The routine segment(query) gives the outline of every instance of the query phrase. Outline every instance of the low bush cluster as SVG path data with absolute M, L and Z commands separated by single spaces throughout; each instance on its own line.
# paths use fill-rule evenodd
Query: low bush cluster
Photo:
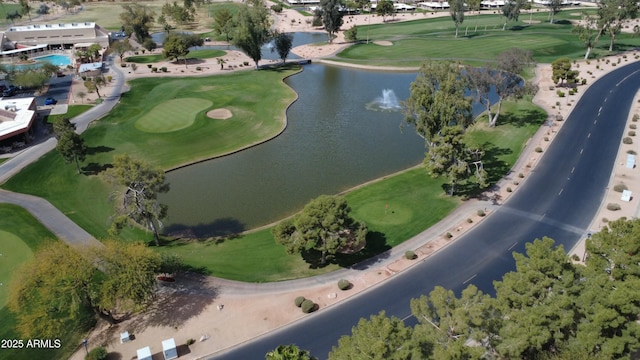
M 414 251 L 413 251 L 410 250 L 405 252 L 405 258 L 411 260 L 413 260 L 417 258 L 417 256 Z
M 306 300 L 306 298 L 302 296 L 299 296 L 295 298 L 294 302 L 297 307 L 301 307 L 302 303 Z
M 338 288 L 343 291 L 346 290 L 350 289 L 352 285 L 349 281 L 345 279 L 342 279 L 338 281 Z
M 306 314 L 309 313 L 310 313 L 316 310 L 316 305 L 312 300 L 308 299 L 307 299 L 302 302 L 301 307 L 302 312 Z
M 613 211 L 617 211 L 621 209 L 621 206 L 619 204 L 615 203 L 608 203 L 607 205 L 607 209 Z
M 633 142 L 633 140 L 629 137 L 624 137 L 622 141 L 623 141 L 624 144 L 632 144 Z
M 85 356 L 85 360 L 104 360 L 108 357 L 108 353 L 105 347 L 100 346 L 100 347 L 95 348 L 88 352 Z

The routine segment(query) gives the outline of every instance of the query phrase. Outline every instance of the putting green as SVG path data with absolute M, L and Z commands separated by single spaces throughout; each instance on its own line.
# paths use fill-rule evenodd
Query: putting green
M 152 109 L 138 120 L 135 125 L 137 129 L 145 132 L 154 133 L 162 133 L 171 132 L 186 128 L 193 124 L 198 113 L 212 106 L 212 102 L 208 100 L 199 98 L 180 98 L 170 100 L 162 103 Z
M 17 236 L 8 232 L 0 230 L 0 308 L 5 307 L 8 297 L 9 283 L 13 274 L 17 267 L 31 258 L 33 254 L 30 248 Z
M 386 203 L 382 201 L 375 201 L 373 202 L 369 202 L 357 209 L 359 215 L 367 219 L 367 223 L 378 225 L 399 225 L 410 222 L 413 216 L 413 211 L 412 209 L 401 204 Z

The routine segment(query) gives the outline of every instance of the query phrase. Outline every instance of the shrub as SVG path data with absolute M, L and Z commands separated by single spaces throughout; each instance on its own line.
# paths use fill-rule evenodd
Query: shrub
M 577 254 L 573 254 L 571 257 L 572 260 L 575 261 L 580 261 L 580 257 Z
M 511 187 L 507 187 L 506 190 L 507 192 L 511 193 L 512 192 L 512 188 Z
M 196 71 L 201 71 L 202 69 L 199 65 L 197 68 L 196 66 Z
M 295 298 L 294 302 L 297 307 L 301 307 L 302 303 L 307 299 L 303 296 L 299 296 Z
M 112 75 L 108 75 L 106 79 L 107 79 L 107 82 L 111 83 L 113 79 L 113 76 Z
M 523 173 L 519 173 L 518 177 L 520 178 L 524 178 L 524 174 Z
M 151 70 L 153 72 L 157 72 L 158 68 L 156 67 L 152 67 Z
M 555 121 L 562 121 L 564 120 L 562 115 L 558 114 L 555 117 Z
M 449 239 L 453 237 L 453 235 L 449 232 L 448 231 L 445 235 L 445 237 Z
M 615 63 L 611 63 L 612 67 L 614 67 L 618 65 Z
M 484 210 L 480 209 L 477 211 L 477 215 L 481 217 L 484 217 L 486 214 Z
M 414 251 L 413 251 L 410 250 L 405 252 L 405 258 L 411 260 L 413 260 L 417 258 L 417 256 Z
M 565 97 L 566 94 L 562 91 L 561 90 L 557 90 L 557 95 L 560 97 Z
M 608 218 L 604 217 L 602 219 L 603 224 L 604 223 L 608 223 L 609 222 Z
M 467 223 L 473 223 L 473 220 L 470 218 L 468 218 L 466 219 Z
M 617 211 L 621 209 L 621 206 L 619 204 L 615 203 L 608 203 L 607 205 L 607 209 L 613 211 Z
M 632 144 L 633 142 L 633 141 L 630 137 L 627 137 L 623 138 L 623 143 L 626 144 Z
M 153 65 L 151 64 L 147 64 L 147 66 L 150 70 L 151 69 Z
M 185 344 L 188 346 L 189 346 L 195 343 L 196 341 L 195 339 L 191 338 L 187 340 Z
M 301 307 L 302 312 L 306 314 L 309 313 L 313 312 L 315 310 L 316 304 L 311 300 L 307 299 L 302 302 Z
M 634 114 L 632 118 L 633 123 L 634 122 L 637 122 L 640 118 L 640 116 L 638 114 Z
M 541 147 L 536 147 L 535 150 L 535 152 L 540 153 L 544 152 L 543 151 Z
M 560 101 L 556 101 L 555 105 L 558 106 L 560 106 L 561 105 Z
M 629 150 L 628 149 L 627 154 L 636 155 L 637 155 L 637 152 L 633 150 Z
M 588 84 L 587 83 L 587 79 L 585 78 L 584 78 L 581 80 L 581 84 L 584 85 Z
M 546 135 L 543 139 L 545 140 L 543 141 L 549 141 L 549 137 L 547 136 Z
M 127 67 L 127 63 L 121 63 L 121 67 L 126 68 Z
M 634 137 L 635 135 L 636 137 L 636 132 L 633 130 L 632 130 L 628 132 L 628 136 Z
M 513 185 L 517 185 L 515 186 L 519 185 L 519 182 L 518 181 L 513 181 Z
M 624 190 L 628 190 L 628 187 L 624 184 L 620 183 L 622 184 L 618 184 L 614 185 L 614 191 L 622 193 Z
M 635 124 L 630 124 L 630 129 L 634 129 L 634 131 L 637 127 L 637 125 Z
M 85 360 L 104 360 L 107 358 L 108 354 L 107 349 L 101 346 L 90 350 L 89 353 L 85 355 Z
M 167 72 L 167 68 L 166 67 L 162 67 L 159 69 L 163 72 Z
M 551 91 L 555 89 L 555 88 L 552 84 L 550 87 L 549 85 L 549 90 L 551 90 Z
M 244 61 L 243 64 L 245 66 L 249 66 L 249 62 L 248 61 Z
M 338 288 L 341 290 L 346 290 L 350 289 L 352 285 L 349 281 L 345 279 L 342 279 L 338 281 Z

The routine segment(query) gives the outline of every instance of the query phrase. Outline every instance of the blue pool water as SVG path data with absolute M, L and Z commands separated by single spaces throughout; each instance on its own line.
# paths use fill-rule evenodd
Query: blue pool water
M 64 55 L 60 55 L 54 54 L 35 58 L 33 59 L 39 62 L 45 61 L 53 64 L 59 66 L 64 66 L 71 65 L 71 61 L 70 57 Z

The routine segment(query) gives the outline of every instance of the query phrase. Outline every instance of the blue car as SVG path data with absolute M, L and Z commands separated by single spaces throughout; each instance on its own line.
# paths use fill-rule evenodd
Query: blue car
M 44 104 L 47 105 L 55 105 L 57 102 L 57 100 L 51 97 L 49 97 L 45 99 Z

